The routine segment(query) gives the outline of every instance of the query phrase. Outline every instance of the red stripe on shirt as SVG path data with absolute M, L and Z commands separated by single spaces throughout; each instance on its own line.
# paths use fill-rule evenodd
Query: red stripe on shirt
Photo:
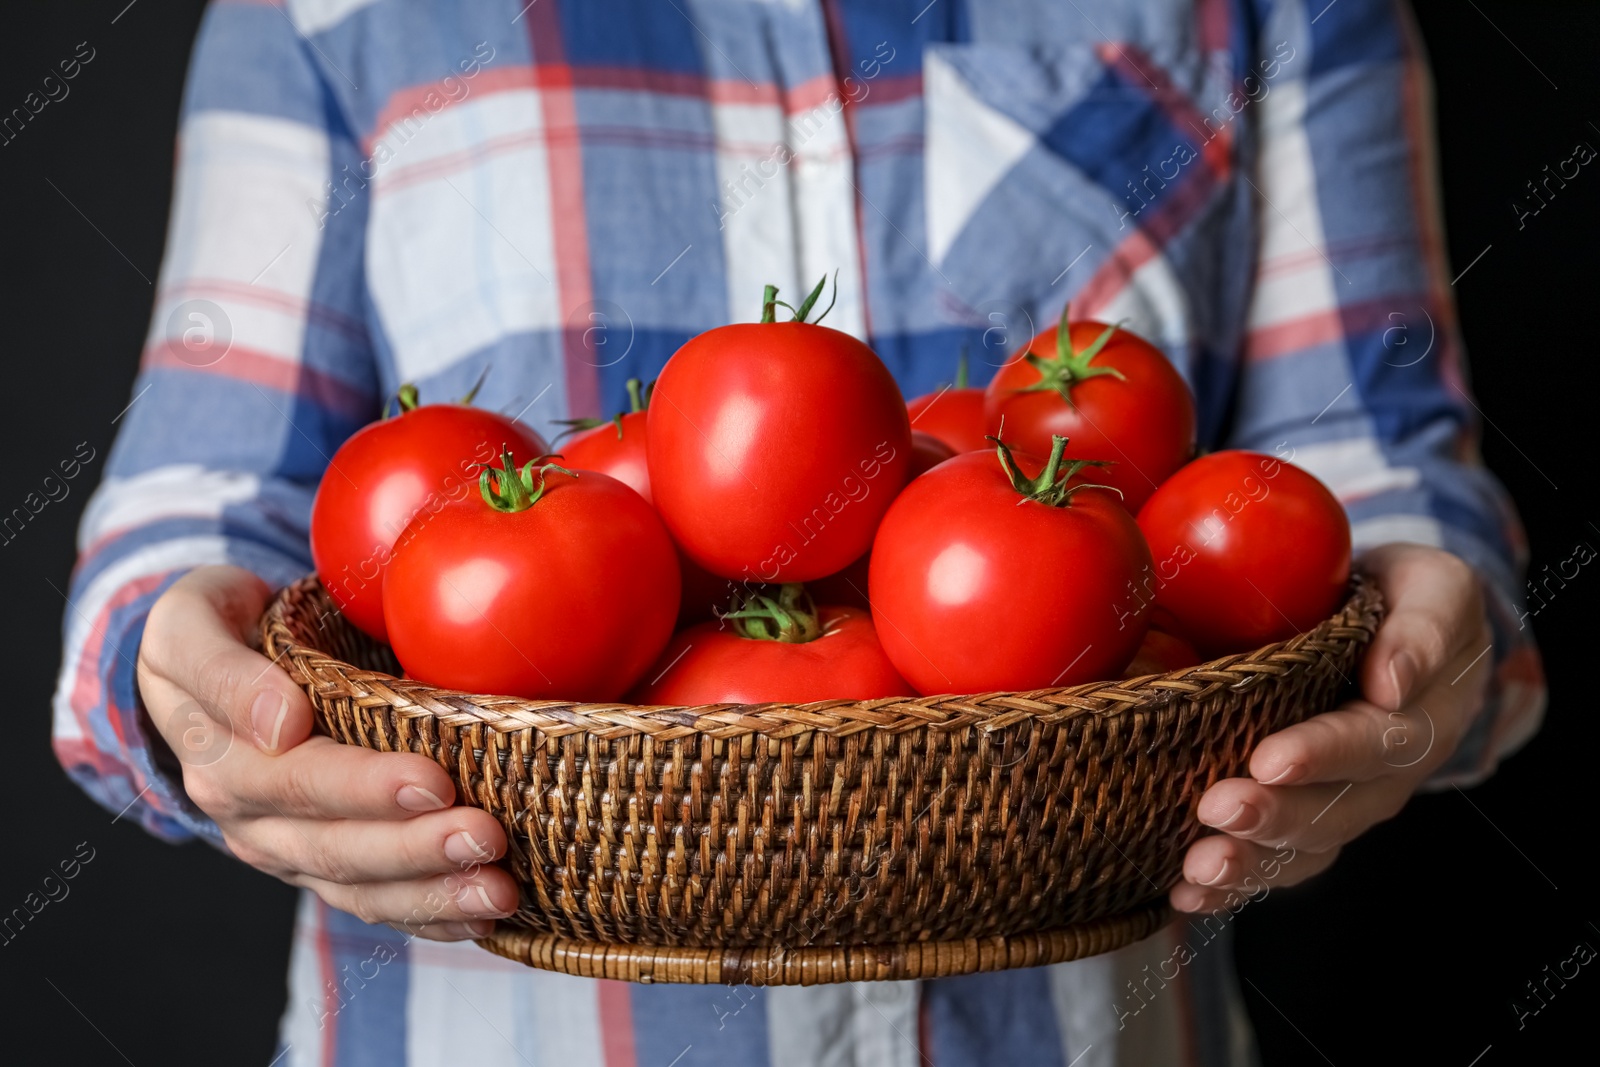
M 1229 46 L 1229 37 L 1228 0 L 1196 0 L 1195 13 L 1198 39 L 1202 52 L 1211 53 L 1227 50 Z
M 530 129 L 489 138 L 469 147 L 419 162 L 384 170 L 382 182 L 375 186 L 374 195 L 388 195 L 423 182 L 466 171 L 484 161 L 556 142 L 574 142 L 580 133 L 573 128 L 554 130 Z M 586 126 L 581 134 L 584 145 L 641 148 L 689 152 L 714 150 L 731 158 L 766 159 L 779 149 L 779 142 L 725 141 L 719 144 L 713 135 L 683 130 L 664 130 L 622 126 Z M 919 133 L 884 142 L 860 153 L 859 160 L 920 152 L 925 141 Z M 793 152 L 794 157 L 809 164 L 834 162 L 846 157 L 847 149 L 841 147 L 819 151 Z
M 1160 179 L 1176 185 L 1156 207 L 1142 210 L 1130 235 L 1112 252 L 1073 299 L 1073 317 L 1094 318 L 1131 283 L 1134 273 L 1161 253 L 1166 244 L 1205 207 L 1215 192 L 1232 173 L 1232 138 L 1226 126 L 1203 143 L 1198 158 L 1175 179 Z M 1205 129 L 1198 123 L 1200 115 L 1186 95 L 1176 90 L 1162 68 L 1139 50 L 1107 41 L 1096 48 L 1101 61 L 1116 72 L 1129 90 L 1145 92 L 1176 128 Z
M 631 1011 L 631 995 L 628 983 L 612 980 L 598 980 L 596 984 L 598 1017 L 604 1067 L 637 1067 L 635 1031 Z
M 363 421 L 375 414 L 375 397 L 363 388 L 351 385 L 324 372 L 275 354 L 234 344 L 214 363 L 198 366 L 179 356 L 181 342 L 169 340 L 152 344 L 144 350 L 142 365 L 143 370 L 176 370 L 223 377 L 265 387 L 309 401 L 333 414 Z
M 1231 123 L 1206 136 L 1205 115 L 1198 110 L 1191 97 L 1174 86 L 1165 69 L 1151 57 L 1135 46 L 1107 41 L 1095 46 L 1100 60 L 1118 75 L 1128 88 L 1147 95 L 1177 129 L 1192 129 L 1202 135 L 1201 157 L 1218 180 L 1229 176 L 1233 170 Z
M 1180 175 L 1180 183 L 1159 206 L 1142 214 L 1129 237 L 1117 246 L 1073 299 L 1074 317 L 1094 318 L 1130 284 L 1135 272 L 1160 255 L 1167 243 L 1205 207 L 1220 183 L 1204 166 L 1196 166 L 1189 175 Z
M 1339 310 L 1327 309 L 1250 331 L 1244 341 L 1244 355 L 1247 360 L 1266 360 L 1339 340 L 1344 336 Z
M 565 322 L 562 331 L 567 410 L 570 417 L 599 415 L 598 369 L 585 355 L 584 336 L 588 322 L 587 309 L 592 297 L 581 142 L 575 137 L 567 143 L 551 142 L 547 150 L 551 231 L 556 262 L 558 305 L 563 311 Z M 578 126 L 571 69 L 566 64 L 559 11 L 555 2 L 531 6 L 527 20 L 529 48 L 537 63 L 542 87 L 539 100 L 545 129 Z
M 813 110 L 838 91 L 838 82 L 830 75 L 821 75 L 787 88 L 768 82 L 753 83 L 740 79 L 712 79 L 700 74 L 613 67 L 559 66 L 552 49 L 560 53 L 560 43 L 546 40 L 538 54 L 550 56 L 550 62 L 482 69 L 477 75 L 451 76 L 457 88 L 449 88 L 444 80 L 418 84 L 393 93 L 375 118 L 371 132 L 363 139 L 362 148 L 369 158 L 391 128 L 414 137 L 433 116 L 473 99 L 513 91 L 609 90 L 700 98 L 719 105 L 781 106 L 789 116 Z M 871 93 L 885 103 L 916 96 L 921 90 L 921 74 L 914 77 L 881 78 L 871 83 Z
M 1243 350 L 1246 360 L 1268 360 L 1324 344 L 1340 342 L 1356 334 L 1383 330 L 1397 324 L 1391 315 L 1396 309 L 1411 306 L 1402 298 L 1392 294 L 1382 298 L 1321 310 L 1291 319 L 1253 329 L 1244 337 Z
M 881 106 L 921 97 L 923 90 L 923 77 L 920 70 L 915 73 L 891 76 L 883 75 L 869 81 L 864 77 L 856 79 L 865 85 L 867 91 L 856 106 Z
M 291 293 L 265 286 L 230 279 L 206 277 L 189 277 L 163 285 L 157 296 L 158 302 L 173 296 L 211 296 L 283 312 L 361 343 L 367 343 L 368 334 L 364 324 L 326 306 Z
M 52 738 L 52 749 L 59 763 L 65 768 L 90 767 L 98 779 L 123 779 L 131 781 L 130 766 L 113 754 L 101 751 L 90 738 L 63 738 L 58 734 Z
M 466 170 L 489 159 L 525 150 L 534 146 L 548 146 L 554 143 L 576 144 L 580 133 L 572 127 L 557 130 L 529 129 L 485 139 L 466 148 L 384 171 L 382 181 L 375 186 L 375 195 L 388 195 L 417 184 Z M 653 148 L 669 151 L 709 151 L 716 146 L 712 135 L 686 131 L 620 127 L 585 127 L 581 135 L 585 144 Z M 752 146 L 746 150 L 753 158 L 771 155 L 772 145 Z
M 1130 284 L 1137 270 L 1160 254 L 1161 246 L 1140 229 L 1135 228 L 1134 232 L 1108 256 L 1085 285 L 1072 298 L 1073 311 L 1070 316 L 1075 319 L 1088 319 L 1097 317 L 1107 305 Z
M 121 754 L 130 751 L 129 740 L 123 732 L 124 719 L 133 709 L 117 707 L 113 702 L 111 689 L 104 684 L 106 675 L 100 663 L 109 636 L 107 630 L 114 612 L 146 595 L 165 581 L 168 571 L 134 579 L 119 587 L 107 600 L 89 623 L 90 633 L 80 654 L 69 702 L 84 737 L 92 738 L 91 719 L 96 718 L 95 710 L 103 701 L 106 711 L 106 720 L 115 735 Z M 130 762 L 124 769 L 134 776 L 138 772 Z M 142 741 L 136 747 L 144 747 Z
M 1413 244 L 1412 238 L 1383 232 L 1356 239 L 1327 242 L 1320 247 L 1312 246 L 1262 259 L 1258 263 L 1256 273 L 1258 279 L 1294 273 L 1309 268 L 1316 269 L 1334 259 L 1347 263 L 1365 258 L 1374 258 L 1386 254 L 1409 252 Z

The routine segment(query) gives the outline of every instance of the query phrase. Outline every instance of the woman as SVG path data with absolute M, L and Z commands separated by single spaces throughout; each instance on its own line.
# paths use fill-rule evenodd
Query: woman
M 513 0 L 216 2 L 193 56 L 166 263 L 141 376 L 105 481 L 85 517 L 55 716 L 57 753 L 92 796 L 170 840 L 198 836 L 303 889 L 280 1063 L 441 1063 L 1245 1063 L 1254 1055 L 1231 970 L 1227 921 L 1249 898 L 1308 878 L 1423 785 L 1478 779 L 1536 728 L 1543 700 L 1538 660 L 1518 622 L 1520 535 L 1503 491 L 1479 465 L 1432 184 L 1425 73 L 1408 13 L 1386 0 L 963 2 Z M 271 589 L 308 571 L 308 504 L 330 453 L 407 380 L 435 399 L 461 395 L 488 368 L 480 401 L 536 424 L 619 409 L 625 379 L 648 378 L 694 332 L 756 315 L 763 283 L 793 293 L 837 267 L 840 298 L 828 322 L 870 340 L 911 396 L 947 376 L 962 342 L 985 356 L 984 376 L 1070 301 L 1074 316 L 1118 320 L 1160 345 L 1196 393 L 1203 444 L 1272 450 L 1315 472 L 1339 494 L 1389 608 L 1352 704 L 1263 740 L 1247 777 L 1216 784 L 1198 812 L 1218 832 L 1191 847 L 1172 904 L 1207 920 L 1077 964 L 936 981 L 764 990 L 620 985 L 521 969 L 465 944 L 515 904 L 498 823 L 457 805 L 445 773 L 421 756 L 361 751 L 314 737 L 305 697 L 247 642 Z M 198 755 L 181 740 L 199 722 L 233 730 L 231 745 Z

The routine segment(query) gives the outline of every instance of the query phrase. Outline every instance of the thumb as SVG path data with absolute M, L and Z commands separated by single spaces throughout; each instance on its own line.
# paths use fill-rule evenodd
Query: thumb
M 196 569 L 173 584 L 153 605 L 140 651 L 141 691 L 159 730 L 182 759 L 185 729 L 196 716 L 192 705 L 197 703 L 207 716 L 268 754 L 279 754 L 303 742 L 312 732 L 312 713 L 309 702 L 285 671 L 248 645 L 272 592 L 257 576 L 236 566 L 209 566 Z
M 1391 543 L 1364 554 L 1357 568 L 1375 578 L 1384 597 L 1387 613 L 1366 656 L 1362 670 L 1362 690 L 1368 701 L 1398 712 L 1469 643 L 1476 638 L 1484 624 L 1484 609 L 1478 579 L 1469 565 L 1451 553 L 1421 545 Z

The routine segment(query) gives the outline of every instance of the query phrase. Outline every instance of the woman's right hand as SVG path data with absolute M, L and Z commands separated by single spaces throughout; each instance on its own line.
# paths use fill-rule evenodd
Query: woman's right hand
M 154 604 L 146 624 L 137 665 L 138 688 L 155 726 L 181 762 L 187 796 L 220 827 L 225 843 L 239 859 L 293 885 L 310 889 L 329 904 L 371 923 L 387 923 L 419 936 L 445 941 L 484 936 L 514 908 L 519 895 L 509 874 L 492 864 L 508 847 L 499 821 L 480 809 L 453 805 L 454 785 L 441 767 L 420 754 L 376 752 L 313 735 L 310 703 L 284 671 L 248 645 L 271 593 L 258 577 L 232 565 L 197 568 L 173 584 Z

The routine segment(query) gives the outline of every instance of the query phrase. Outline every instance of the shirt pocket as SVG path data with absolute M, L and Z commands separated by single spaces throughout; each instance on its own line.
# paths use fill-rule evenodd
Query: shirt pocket
M 1086 41 L 1063 44 L 938 44 L 924 51 L 925 221 L 930 258 L 949 292 L 943 314 L 952 321 L 985 327 L 982 358 L 995 366 L 1057 315 L 1070 297 L 1077 315 L 1119 320 L 1164 347 L 1180 367 L 1188 360 L 1195 316 L 1216 313 L 1210 290 L 1224 270 L 1241 281 L 1248 278 L 1250 203 L 1235 187 L 1241 138 L 1249 136 L 1239 116 L 1220 122 L 1195 100 L 1227 96 L 1226 73 L 1208 70 L 1199 52 L 1157 64 L 1135 45 Z

